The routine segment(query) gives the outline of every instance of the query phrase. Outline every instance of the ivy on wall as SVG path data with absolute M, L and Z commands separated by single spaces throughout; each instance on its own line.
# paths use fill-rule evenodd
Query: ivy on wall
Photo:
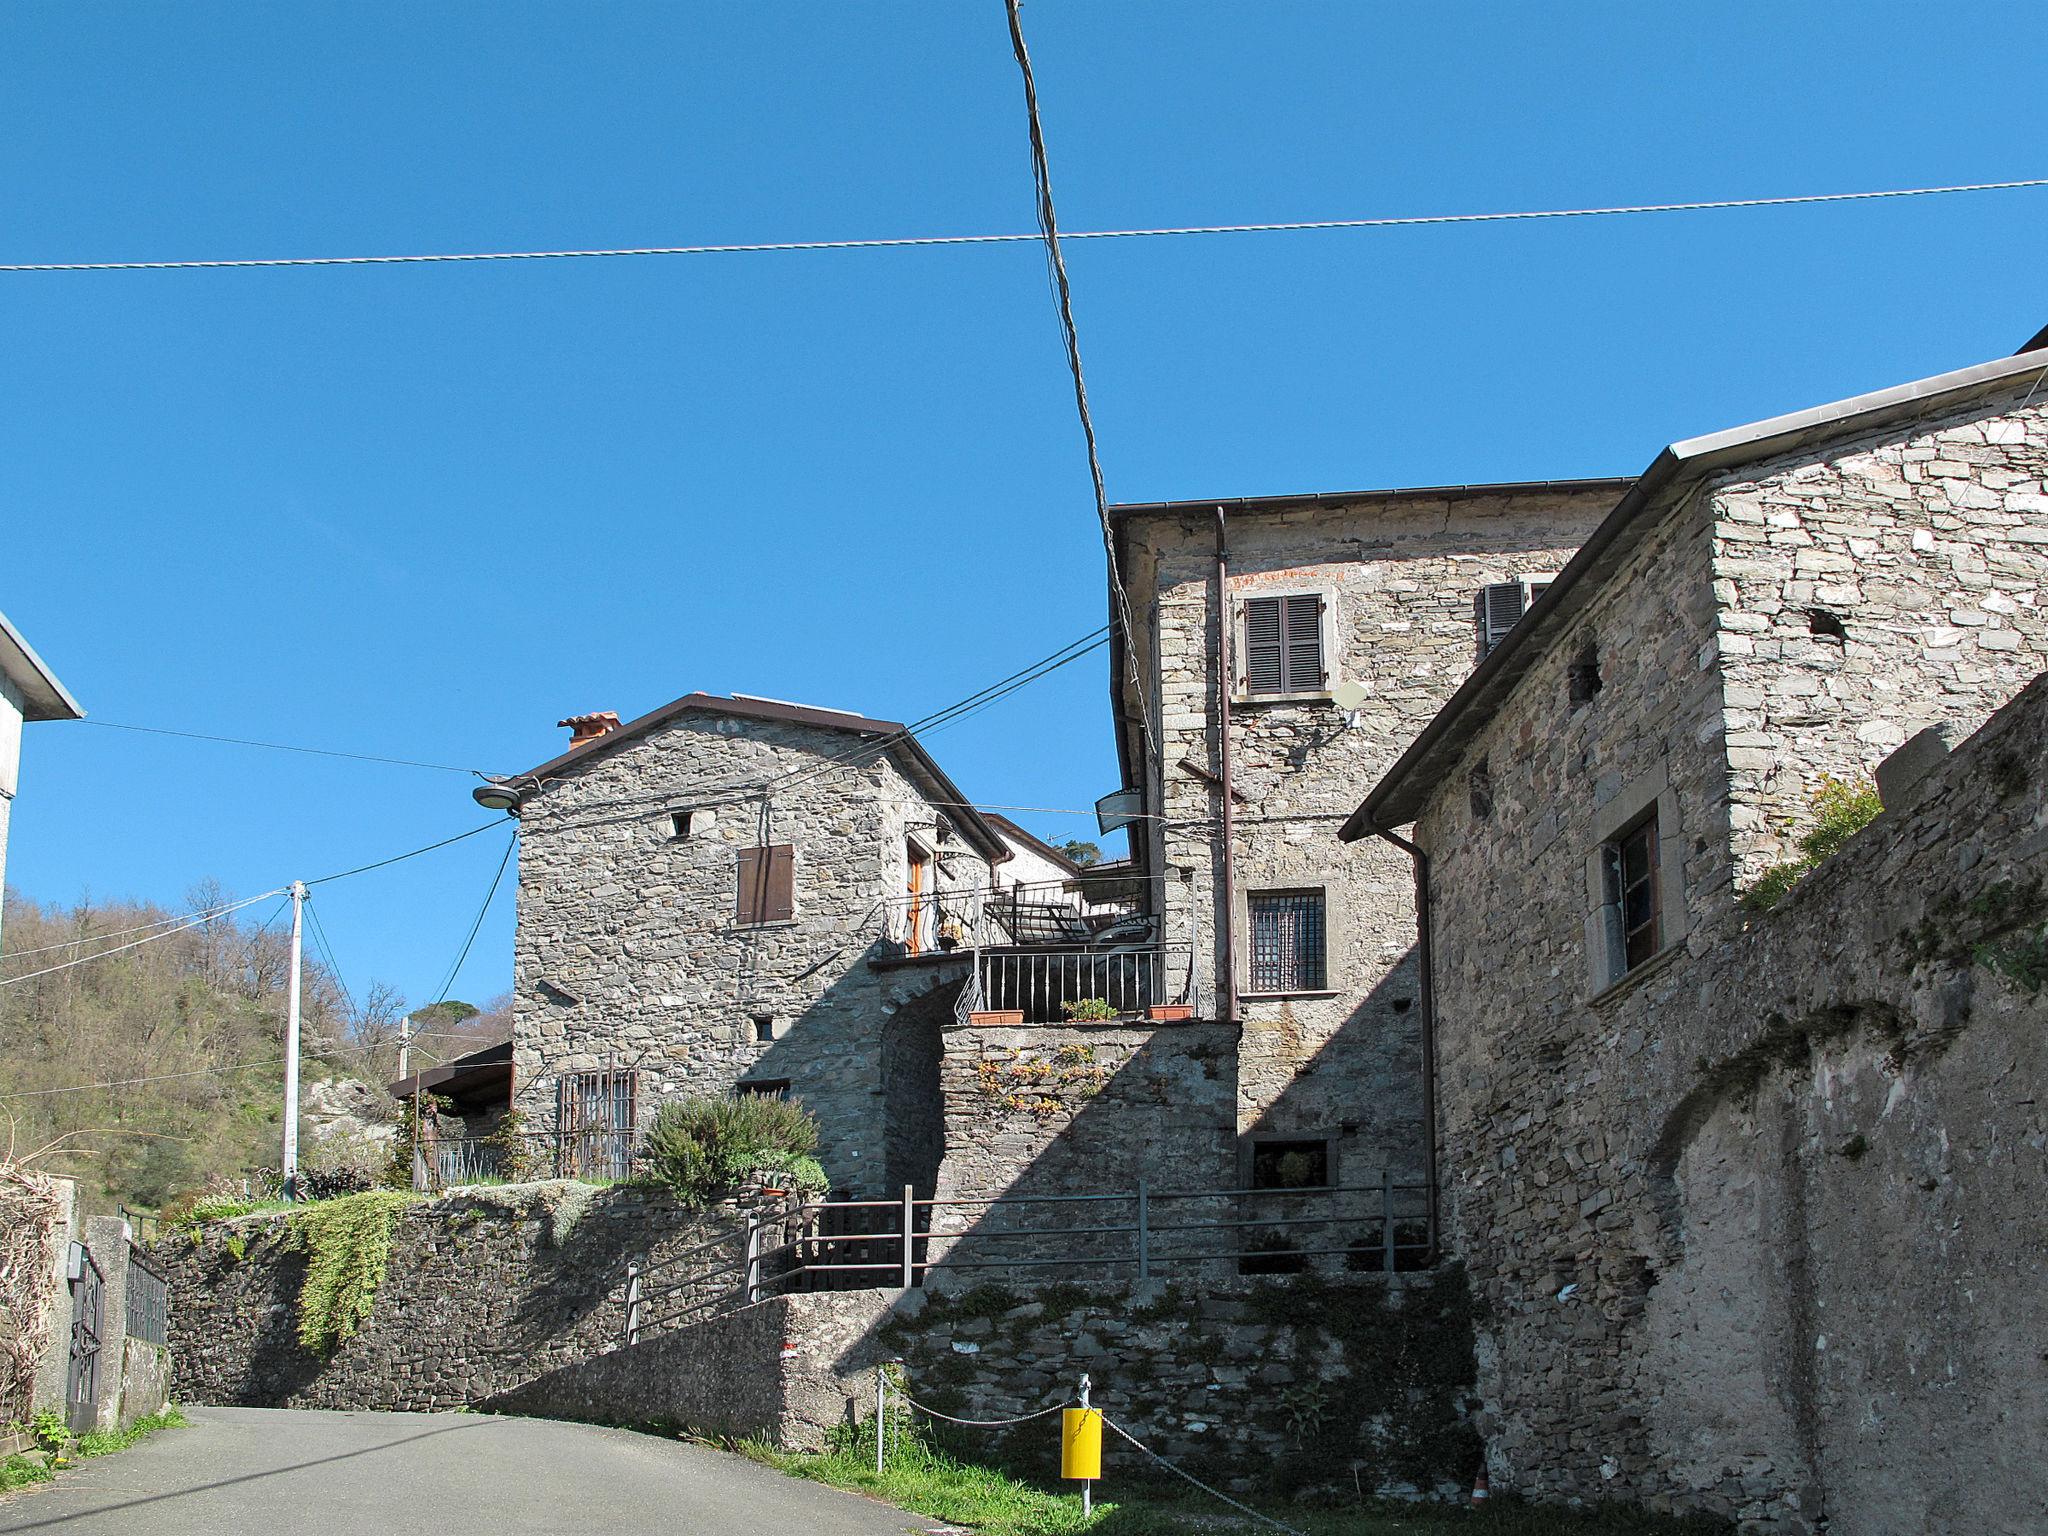
M 300 1208 L 290 1216 L 290 1242 L 308 1257 L 297 1305 L 298 1339 L 307 1350 L 324 1356 L 355 1333 L 370 1318 L 376 1294 L 388 1274 L 392 1235 L 398 1215 L 418 1198 L 408 1191 L 371 1190 Z

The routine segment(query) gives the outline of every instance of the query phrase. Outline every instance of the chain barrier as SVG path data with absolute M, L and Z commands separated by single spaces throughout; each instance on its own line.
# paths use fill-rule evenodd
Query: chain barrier
M 917 1401 L 899 1386 L 892 1385 L 885 1370 L 877 1377 L 876 1452 L 878 1473 L 882 1470 L 884 1454 L 883 1436 L 888 1402 L 893 1398 L 909 1408 L 930 1418 L 963 1427 L 996 1429 L 1025 1424 L 1074 1407 L 1089 1408 L 1087 1378 L 1083 1378 L 1082 1396 L 1068 1398 L 1017 1417 L 990 1419 L 965 1419 L 941 1412 Z M 1287 1536 L 1308 1536 L 1305 1532 L 1243 1504 L 1158 1454 L 1098 1409 L 1092 1410 L 1101 1423 L 1136 1449 L 1149 1460 L 1244 1515 Z M 1092 1490 L 1092 1485 L 1084 1484 L 1084 1494 Z
M 1151 1450 L 1115 1422 L 1102 1415 L 1102 1422 L 1111 1430 L 1157 1464 L 1247 1516 L 1289 1536 L 1308 1536 L 1305 1532 L 1255 1510 L 1212 1487 Z

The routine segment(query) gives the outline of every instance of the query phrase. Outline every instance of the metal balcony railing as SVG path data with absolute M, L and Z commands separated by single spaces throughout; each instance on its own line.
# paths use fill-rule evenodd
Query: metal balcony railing
M 1019 946 L 1077 949 L 1142 941 L 1150 937 L 1151 924 L 1131 898 L 1106 899 L 1093 891 L 1085 877 L 1068 881 L 1025 883 L 1002 887 L 945 888 L 890 898 L 881 903 L 881 937 L 911 956 L 994 947 Z
M 1185 946 L 1146 946 L 1108 950 L 1027 948 L 987 949 L 975 953 L 974 1011 L 1020 1012 L 1024 1023 L 1058 1023 L 1103 1016 L 1140 1016 L 1161 1005 L 1192 1004 L 1191 951 Z

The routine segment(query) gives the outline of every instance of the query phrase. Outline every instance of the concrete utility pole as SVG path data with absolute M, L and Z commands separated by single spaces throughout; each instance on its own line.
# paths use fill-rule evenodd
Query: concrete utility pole
M 399 1031 L 397 1075 L 401 1081 L 408 1076 L 411 1024 L 409 1015 L 399 1021 Z
M 285 1089 L 282 1168 L 284 1195 L 288 1201 L 296 1200 L 298 1176 L 298 1128 L 300 1061 L 302 941 L 303 907 L 307 894 L 305 884 L 295 880 L 290 887 L 292 914 L 285 1066 Z

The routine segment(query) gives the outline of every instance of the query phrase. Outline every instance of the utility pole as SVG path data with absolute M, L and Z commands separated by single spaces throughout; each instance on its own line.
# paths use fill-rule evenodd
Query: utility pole
M 285 1066 L 285 1090 L 282 1168 L 284 1195 L 287 1201 L 297 1200 L 298 1170 L 298 1128 L 300 1064 L 303 909 L 307 894 L 305 884 L 295 880 L 290 887 L 292 913 Z
M 399 1025 L 399 1035 L 397 1069 L 397 1076 L 401 1080 L 408 1076 L 411 1021 L 409 1015 L 401 1018 Z

